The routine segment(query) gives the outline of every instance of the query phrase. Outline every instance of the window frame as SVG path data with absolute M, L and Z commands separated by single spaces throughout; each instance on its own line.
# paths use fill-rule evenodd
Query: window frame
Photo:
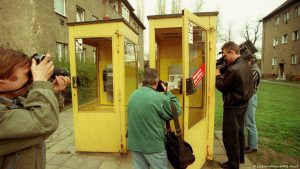
M 296 41 L 299 40 L 299 30 L 296 30 L 292 32 L 292 41 Z
M 282 34 L 282 44 L 287 44 L 288 42 L 288 34 L 284 34 L 283 36 Z
M 276 38 L 273 38 L 273 47 L 277 46 L 278 44 L 278 37 L 274 37 Z
M 289 12 L 287 11 L 283 13 L 283 23 L 287 23 L 289 19 Z
M 276 16 L 274 22 L 274 26 L 278 26 L 280 22 L 280 16 Z
M 68 44 L 60 42 L 56 42 L 56 50 L 57 60 L 60 62 L 62 62 L 62 58 L 63 58 L 62 54 L 64 53 L 65 55 L 65 59 L 68 60 Z M 64 47 L 64 51 L 62 51 L 62 46 Z M 57 47 L 60 46 L 59 48 Z
M 294 17 L 296 17 L 300 16 L 300 6 L 298 6 L 293 9 L 295 9 L 294 13 Z
M 294 65 L 299 64 L 299 56 L 295 54 L 292 54 L 291 57 L 291 64 Z
M 85 20 L 85 10 L 79 6 L 77 4 L 76 7 L 76 22 L 84 22 Z M 83 18 L 80 18 L 80 16 L 81 14 L 82 16 L 81 17 Z M 80 11 L 82 13 L 77 13 Z M 78 19 L 82 19 L 83 20 L 78 20 Z
M 272 59 L 272 66 L 276 66 L 277 64 L 277 59 L 278 58 L 274 57 Z
M 58 0 L 54 0 L 54 11 L 58 14 L 64 16 L 66 16 L 66 0 Z M 59 11 L 56 7 L 56 5 L 57 1 L 63 1 L 63 11 Z

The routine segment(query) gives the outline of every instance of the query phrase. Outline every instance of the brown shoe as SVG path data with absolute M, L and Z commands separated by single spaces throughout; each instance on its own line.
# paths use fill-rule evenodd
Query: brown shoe
M 252 147 L 247 147 L 244 151 L 245 154 L 249 154 L 257 152 L 257 149 L 251 148 Z

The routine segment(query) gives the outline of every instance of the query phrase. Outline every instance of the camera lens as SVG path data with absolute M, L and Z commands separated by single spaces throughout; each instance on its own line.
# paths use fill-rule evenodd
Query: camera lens
M 45 55 L 41 55 L 37 53 L 35 54 L 30 58 L 35 59 L 36 63 L 39 64 L 45 57 Z

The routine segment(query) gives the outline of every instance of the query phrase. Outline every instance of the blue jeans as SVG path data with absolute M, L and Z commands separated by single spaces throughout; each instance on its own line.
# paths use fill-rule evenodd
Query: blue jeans
M 153 153 L 144 153 L 132 151 L 132 153 L 135 169 L 149 169 L 151 165 L 151 169 L 168 169 L 168 160 L 166 150 L 161 151 L 163 152 Z
M 253 149 L 258 149 L 258 135 L 257 130 L 255 117 L 257 104 L 257 94 L 255 93 L 250 100 L 249 100 L 247 109 L 245 115 L 245 128 L 247 129 L 248 133 L 248 146 Z

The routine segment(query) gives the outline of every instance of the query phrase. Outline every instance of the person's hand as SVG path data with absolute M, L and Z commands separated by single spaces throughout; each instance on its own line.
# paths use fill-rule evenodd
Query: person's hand
M 161 83 L 161 85 L 165 93 L 167 90 L 167 86 L 164 85 L 164 83 Z
M 54 68 L 53 62 L 51 60 L 51 55 L 48 53 L 47 53 L 44 59 L 37 65 L 35 59 L 32 59 L 31 71 L 33 79 L 33 81 L 47 81 L 51 76 L 53 74 Z
M 216 69 L 216 76 L 221 75 L 220 70 L 221 69 Z
M 53 86 L 54 93 L 57 93 L 63 91 L 68 85 L 69 83 L 70 85 L 70 78 L 66 76 L 56 76 L 54 81 L 52 82 Z

